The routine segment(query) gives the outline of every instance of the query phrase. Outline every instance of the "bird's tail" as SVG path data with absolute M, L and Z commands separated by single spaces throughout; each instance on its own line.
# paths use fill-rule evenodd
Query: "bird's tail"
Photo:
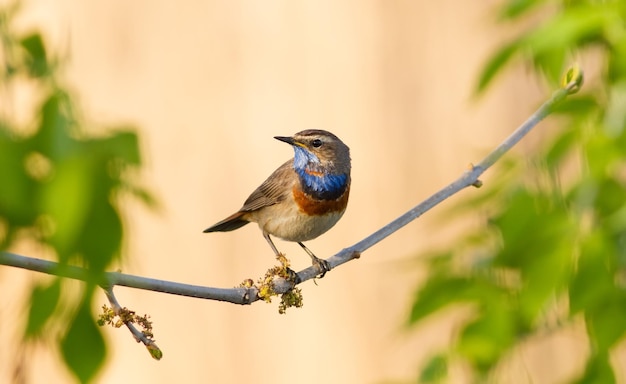
M 239 228 L 249 223 L 249 221 L 244 219 L 243 216 L 246 212 L 238 212 L 234 214 L 219 222 L 208 228 L 203 231 L 204 233 L 215 232 L 222 232 L 231 231 Z

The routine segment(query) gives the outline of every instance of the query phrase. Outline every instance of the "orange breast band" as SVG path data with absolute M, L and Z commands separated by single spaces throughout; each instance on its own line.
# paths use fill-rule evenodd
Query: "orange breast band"
M 296 187 L 293 188 L 293 193 L 294 199 L 300 210 L 302 212 L 312 216 L 319 216 L 336 212 L 341 212 L 345 210 L 348 202 L 349 191 L 350 187 L 348 186 L 344 192 L 339 198 L 332 200 L 318 200 L 314 199 L 309 195 L 305 193 L 300 189 Z

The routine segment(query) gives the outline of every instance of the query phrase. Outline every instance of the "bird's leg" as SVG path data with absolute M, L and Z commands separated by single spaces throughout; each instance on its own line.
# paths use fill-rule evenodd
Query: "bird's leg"
M 289 280 L 293 281 L 296 285 L 297 284 L 301 282 L 301 280 L 297 273 L 291 269 L 287 267 L 286 266 L 286 271 L 289 276 Z M 282 254 L 278 251 L 270 237 L 268 233 L 264 232 L 263 231 L 263 236 L 267 241 L 277 257 L 281 255 Z
M 263 235 L 264 237 L 267 241 L 277 257 L 278 255 L 279 257 L 280 253 L 275 246 L 268 233 L 263 232 Z
M 302 242 L 298 242 L 298 243 L 312 259 L 312 264 L 318 266 L 322 271 L 318 278 L 322 278 L 326 275 L 324 274 L 332 269 L 331 268 L 329 264 L 326 260 L 316 257 Z

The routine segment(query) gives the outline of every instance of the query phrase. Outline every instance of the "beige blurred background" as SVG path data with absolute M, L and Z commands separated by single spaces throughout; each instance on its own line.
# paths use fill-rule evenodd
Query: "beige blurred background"
M 327 257 L 363 238 L 460 175 L 470 162 L 476 161 L 526 118 L 547 91 L 523 71 L 510 71 L 483 97 L 475 101 L 471 96 L 480 68 L 491 52 L 513 32 L 494 23 L 496 1 L 187 1 L 183 2 L 125 1 L 29 0 L 22 25 L 42 25 L 56 50 L 70 57 L 65 78 L 80 95 L 86 115 L 96 124 L 134 124 L 140 128 L 147 166 L 144 181 L 156 194 L 164 209 L 155 214 L 134 205 L 130 206 L 127 263 L 120 268 L 128 273 L 195 284 L 230 288 L 246 278 L 258 278 L 274 263 L 272 252 L 254 224 L 232 233 L 202 234 L 203 229 L 235 211 L 266 176 L 294 153 L 271 137 L 313 128 L 330 130 L 351 146 L 353 162 L 353 183 L 348 211 L 334 229 L 307 245 L 318 255 Z M 445 244 L 460 224 L 434 220 L 431 212 L 363 254 L 362 258 L 332 271 L 316 284 L 303 283 L 304 307 L 279 316 L 276 303 L 240 306 L 122 288 L 115 289 L 122 305 L 152 316 L 157 342 L 164 352 L 163 361 L 155 362 L 125 329 L 104 329 L 110 355 L 96 382 L 333 383 L 373 383 L 414 378 L 425 357 L 447 344 L 455 331 L 446 315 L 432 319 L 419 331 L 406 332 L 402 328 L 415 287 L 423 274 L 410 259 L 419 253 Z M 0 383 L 9 380 L 23 312 L 24 289 L 43 276 L 0 267 L 0 290 L 16 292 L 0 305 Z M 30 383 L 65 383 L 72 380 L 50 348 L 42 345 L 28 357 Z M 525 357 L 517 382 L 562 378 L 563 360 L 557 360 L 549 347 Z M 298 270 L 309 265 L 309 258 L 295 245 L 278 241 Z M 536 132 L 517 149 L 523 151 L 545 133 Z M 457 201 L 477 191 L 467 190 L 450 200 Z M 463 382 L 463 372 L 454 372 L 454 381 Z

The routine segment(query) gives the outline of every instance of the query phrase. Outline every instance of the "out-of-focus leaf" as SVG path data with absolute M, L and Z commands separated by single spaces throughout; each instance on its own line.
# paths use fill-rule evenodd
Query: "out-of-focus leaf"
M 597 383 L 615 383 L 616 379 L 611 367 L 609 357 L 607 354 L 594 354 L 587 360 L 584 375 L 574 382 L 580 384 Z
M 509 306 L 507 300 L 489 302 L 481 308 L 481 312 L 476 319 L 468 324 L 462 331 L 457 348 L 460 353 L 471 362 L 480 372 L 485 373 L 496 364 L 498 360 L 502 355 L 513 343 L 517 335 L 515 313 Z
M 537 0 L 508 0 L 503 9 L 503 19 L 521 19 L 535 10 L 531 18 L 525 18 L 530 28 L 502 47 L 488 62 L 479 79 L 478 93 L 485 88 L 513 57 L 520 57 L 560 88 L 560 73 L 570 57 L 594 58 L 594 64 L 605 70 L 591 78 L 583 95 L 568 98 L 550 110 L 567 119 L 566 126 L 556 133 L 555 139 L 523 160 L 508 157 L 514 165 L 496 169 L 495 175 L 475 197 L 458 209 L 455 218 L 462 214 L 483 217 L 489 225 L 458 238 L 451 247 L 440 252 L 442 256 L 428 262 L 429 277 L 415 297 L 411 313 L 411 325 L 447 306 L 469 303 L 477 311 L 452 343 L 473 372 L 483 377 L 498 376 L 499 364 L 510 351 L 526 339 L 525 335 L 541 339 L 547 326 L 553 332 L 584 318 L 591 352 L 586 359 L 586 370 L 578 382 L 616 382 L 611 361 L 613 349 L 626 336 L 626 296 L 624 289 L 626 280 L 626 95 L 626 2 L 578 0 L 559 3 Z M 528 163 L 539 164 L 541 168 L 528 167 Z M 537 27 L 539 11 L 544 13 Z
M 609 135 L 614 137 L 620 135 L 626 128 L 626 68 L 625 70 L 625 74 L 623 79 L 613 85 L 610 90 L 611 94 L 609 99 L 609 103 L 606 107 L 606 111 L 603 122 L 608 134 Z M 626 56 L 623 63 L 626 64 Z
M 0 183 L 0 216 L 6 218 L 12 226 L 25 226 L 32 225 L 36 217 L 36 210 L 33 204 L 35 184 L 34 180 L 30 177 L 26 171 L 24 163 L 28 150 L 27 143 L 14 137 L 4 127 L 0 125 L 0 180 L 4 181 Z
M 118 256 L 121 248 L 122 234 L 123 230 L 121 221 L 117 212 L 107 201 L 103 201 L 97 206 L 93 206 L 89 212 L 86 220 L 88 224 L 82 230 L 78 245 L 78 249 L 83 253 L 85 260 L 95 272 L 102 271 Z
M 626 194 L 626 190 L 622 184 L 613 179 L 607 179 L 597 184 L 596 194 L 597 193 L 595 208 L 599 219 L 603 220 L 607 217 L 611 216 L 622 208 L 626 202 L 625 198 Z
M 487 63 L 479 77 L 477 93 L 481 93 L 510 60 L 516 54 L 531 55 L 534 65 L 556 84 L 564 67 L 564 63 L 568 53 L 578 45 L 603 41 L 603 33 L 607 25 L 614 25 L 619 28 L 620 20 L 615 14 L 615 7 L 610 4 L 605 6 L 584 4 L 570 7 L 549 20 L 543 25 L 532 30 L 500 48 Z M 535 4 L 523 4 L 523 6 L 529 6 Z
M 3 103 L 0 113 L 0 248 L 11 247 L 19 235 L 49 251 L 63 264 L 86 266 L 96 280 L 119 254 L 125 230 L 118 209 L 122 197 L 127 190 L 147 202 L 151 196 L 138 185 L 129 171 L 138 172 L 141 160 L 138 138 L 131 128 L 115 129 L 96 135 L 84 129 L 84 122 L 77 108 L 76 96 L 67 91 L 56 74 L 60 64 L 53 61 L 45 45 L 45 36 L 38 33 L 24 35 L 13 25 L 18 2 L 13 5 L 0 7 L 0 84 L 4 96 L 20 95 L 22 87 L 33 92 L 34 100 L 41 100 L 41 104 L 32 108 L 28 102 L 23 110 L 20 99 Z M 48 285 L 35 285 L 31 295 L 29 317 L 25 329 L 25 341 L 37 337 L 58 342 L 65 362 L 80 382 L 89 382 L 102 364 L 106 352 L 103 339 L 89 311 L 95 285 L 89 281 L 82 301 L 74 295 L 63 296 L 58 279 Z M 28 127 L 13 122 L 14 117 L 27 114 Z M 154 343 L 151 351 L 157 358 L 160 352 Z
M 496 301 L 501 298 L 501 294 L 493 282 L 483 279 L 473 279 L 443 274 L 433 274 L 419 290 L 418 295 L 414 301 L 411 310 L 409 318 L 409 324 L 415 323 L 436 312 L 451 305 L 462 304 L 474 304 L 484 302 Z
M 426 284 L 419 289 L 418 297 L 414 300 L 409 317 L 409 324 L 413 324 L 438 311 L 450 305 L 462 302 L 455 294 L 461 292 L 470 287 L 465 280 L 459 278 L 455 279 L 442 279 L 430 278 Z
M 554 167 L 560 166 L 562 160 L 575 150 L 576 141 L 577 137 L 577 132 L 573 129 L 571 129 L 561 133 L 557 138 L 555 142 L 551 144 L 547 151 L 546 156 L 546 163 Z
M 96 147 L 91 150 L 105 154 L 110 158 L 118 158 L 126 164 L 133 165 L 138 165 L 141 163 L 138 139 L 136 133 L 129 130 L 130 131 L 119 131 L 111 133 L 108 137 L 100 139 L 91 142 L 89 146 Z
M 516 54 L 520 52 L 520 40 L 515 40 L 501 48 L 488 60 L 487 64 L 483 66 L 483 69 L 479 77 L 478 84 L 476 88 L 476 93 L 479 94 L 486 90 L 487 86 L 492 82 L 494 78 L 512 58 Z
M 86 225 L 93 225 L 87 221 L 90 209 L 92 209 L 94 188 L 92 177 L 95 177 L 91 162 L 84 158 L 76 156 L 56 164 L 55 177 L 46 185 L 41 198 L 41 210 L 49 215 L 53 221 L 56 229 L 50 240 L 58 251 L 61 258 L 67 260 L 68 256 L 76 250 L 76 246 Z
M 521 192 L 516 194 L 518 198 L 511 201 L 510 209 L 505 210 L 502 216 L 494 221 L 503 235 L 503 247 L 494 260 L 495 265 L 503 264 L 520 271 L 522 282 L 522 289 L 519 295 L 519 308 L 524 318 L 529 324 L 533 322 L 541 312 L 549 299 L 567 284 L 574 254 L 571 249 L 571 238 L 575 237 L 577 230 L 577 224 L 570 219 L 559 203 L 555 203 L 543 197 L 534 196 Z M 541 222 L 543 226 L 537 227 L 536 222 Z
M 422 370 L 419 379 L 419 383 L 443 383 L 447 377 L 448 373 L 448 358 L 444 355 L 434 355 L 428 362 Z
M 514 19 L 524 15 L 529 12 L 536 8 L 540 5 L 546 2 L 545 0 L 511 0 L 504 3 L 503 7 L 500 9 L 499 14 L 500 18 L 505 20 L 508 19 Z
M 598 40 L 607 24 L 612 24 L 614 17 L 613 12 L 613 8 L 609 6 L 587 5 L 568 8 L 551 19 L 542 26 L 531 31 L 524 40 L 523 46 L 535 56 L 539 56 L 554 50 L 570 49 L 581 43 L 585 43 Z
M 41 35 L 38 33 L 33 33 L 22 39 L 21 44 L 26 51 L 28 52 L 30 60 L 28 62 L 30 74 L 36 77 L 42 76 L 48 71 L 48 65 L 45 47 Z
M 585 318 L 591 342 L 596 350 L 608 352 L 624 337 L 626 331 L 621 320 L 626 316 L 626 308 L 625 310 L 626 301 L 621 292 L 613 291 L 611 296 L 604 298 L 604 308 L 601 310 L 591 311 L 587 311 Z
M 76 144 L 71 136 L 73 123 L 67 115 L 68 109 L 68 95 L 64 92 L 56 89 L 47 99 L 40 108 L 40 127 L 36 134 L 32 139 L 33 145 L 37 148 L 54 163 L 66 156 L 72 156 L 76 150 Z
M 132 180 L 128 180 L 126 184 L 120 186 L 120 192 L 126 192 L 138 199 L 148 207 L 152 210 L 157 210 L 160 206 L 159 202 L 147 189 L 140 185 L 135 185 Z
M 532 256 L 542 246 L 532 241 L 528 241 L 527 236 L 532 236 L 534 232 L 528 233 L 530 228 L 533 228 L 533 213 L 537 212 L 536 205 L 539 201 L 532 195 L 530 191 L 520 188 L 510 197 L 506 203 L 507 208 L 502 210 L 499 214 L 494 216 L 491 221 L 496 228 L 498 228 L 501 234 L 503 247 L 499 253 L 496 261 L 497 265 L 512 268 L 524 268 L 526 264 L 530 262 L 530 258 L 523 257 L 522 253 L 528 253 Z
M 603 32 L 607 25 L 613 22 L 613 7 L 584 4 L 567 8 L 541 26 L 531 31 L 522 38 L 519 47 L 521 51 L 530 54 L 537 69 L 548 77 L 556 85 L 565 66 L 565 61 L 572 49 L 578 45 L 603 41 Z
M 609 70 L 608 75 L 611 80 L 616 83 L 620 83 L 626 80 L 626 39 L 624 39 L 622 35 L 621 38 L 618 33 L 616 38 L 612 39 L 613 36 L 609 36 L 610 41 L 612 44 L 612 55 L 609 56 Z M 619 31 L 619 29 L 614 29 L 614 31 Z
M 537 72 L 541 74 L 550 81 L 550 83 L 555 85 L 558 84 L 561 77 L 561 72 L 566 65 L 569 49 L 565 46 L 561 47 L 554 46 L 552 49 L 541 52 L 542 53 L 536 52 L 532 60 Z
M 595 183 L 595 180 L 602 180 L 606 178 L 609 170 L 623 160 L 621 149 L 616 151 L 615 144 L 620 141 L 602 134 L 594 134 L 587 140 L 583 149 L 587 162 L 588 170 L 590 178 L 586 182 L 594 182 L 593 187 L 596 188 L 599 186 Z
M 68 328 L 68 332 L 61 342 L 61 349 L 63 357 L 67 365 L 80 381 L 84 383 L 91 381 L 102 365 L 106 356 L 106 347 L 99 328 L 95 323 L 90 312 L 90 300 L 83 300 L 76 314 Z
M 30 303 L 30 307 L 26 332 L 26 337 L 34 337 L 39 336 L 42 331 L 44 326 L 53 313 L 59 301 L 61 292 L 61 283 L 59 278 L 56 278 L 51 284 L 47 285 L 42 284 L 35 286 L 31 293 Z
M 601 239 L 594 239 L 594 244 L 586 244 L 578 263 L 578 272 L 574 277 L 570 285 L 569 294 L 570 310 L 572 314 L 576 314 L 581 311 L 590 310 L 595 310 L 598 306 L 603 307 L 604 298 L 610 296 L 613 289 L 611 282 L 612 277 L 603 263 L 604 260 L 599 255 L 589 249 L 591 247 L 600 248 L 597 250 L 604 250 L 604 244 L 596 242 Z
M 598 108 L 598 104 L 597 100 L 593 97 L 588 95 L 579 96 L 566 99 L 561 102 L 557 104 L 551 109 L 551 113 L 556 114 L 562 114 L 568 116 L 577 116 L 575 115 L 583 116 L 587 115 L 592 112 Z

